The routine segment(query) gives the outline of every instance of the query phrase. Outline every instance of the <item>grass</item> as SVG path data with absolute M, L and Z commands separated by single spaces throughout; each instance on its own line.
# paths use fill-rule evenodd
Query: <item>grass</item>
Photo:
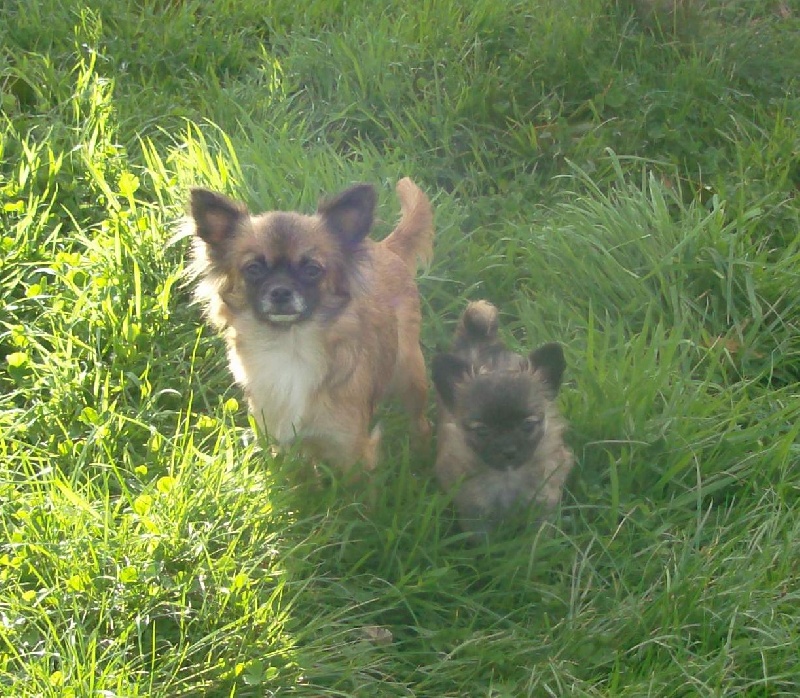
M 800 305 L 796 301 L 800 263 L 800 129 L 798 15 L 789 3 L 765 0 L 671 3 L 600 0 L 519 2 L 218 2 L 130 0 L 11 2 L 0 20 L 0 218 L 0 693 L 16 696 L 560 696 L 793 696 L 800 690 L 798 566 L 800 531 Z M 183 279 L 187 241 L 174 238 L 190 184 L 213 186 L 258 207 L 312 208 L 319 196 L 363 180 L 379 185 L 383 235 L 398 212 L 392 185 L 402 175 L 413 176 L 435 201 L 436 263 L 421 279 L 426 356 L 447 343 L 466 299 L 489 298 L 502 308 L 504 337 L 520 350 L 549 339 L 565 343 L 569 367 L 562 401 L 578 463 L 557 522 L 476 548 L 466 545 L 431 477 L 432 459 L 410 456 L 404 419 L 388 409 L 377 507 L 335 482 L 318 490 L 299 480 L 297 455 L 273 456 L 252 431 L 241 396 L 228 375 L 221 341 L 205 328 Z

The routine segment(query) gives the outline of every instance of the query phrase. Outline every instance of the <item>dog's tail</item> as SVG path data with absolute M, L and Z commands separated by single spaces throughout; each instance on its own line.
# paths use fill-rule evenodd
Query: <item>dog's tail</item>
M 401 219 L 392 233 L 384 239 L 381 243 L 402 259 L 412 273 L 416 272 L 418 266 L 428 266 L 433 258 L 433 210 L 429 200 L 422 190 L 410 179 L 406 177 L 397 182 L 396 190 L 401 206 Z
M 498 310 L 490 301 L 480 300 L 468 304 L 461 317 L 456 333 L 457 338 L 470 344 L 480 343 L 494 340 L 497 336 L 498 326 Z

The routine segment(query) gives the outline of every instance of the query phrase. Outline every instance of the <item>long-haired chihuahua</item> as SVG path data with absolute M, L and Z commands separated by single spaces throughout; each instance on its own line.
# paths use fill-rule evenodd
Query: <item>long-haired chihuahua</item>
M 553 343 L 544 344 L 524 357 L 507 349 L 497 335 L 497 308 L 485 300 L 469 303 L 462 316 L 451 352 L 439 354 L 432 361 L 433 380 L 439 399 L 438 452 L 435 467 L 437 478 L 444 491 L 452 493 L 462 528 L 477 538 L 484 537 L 516 513 L 534 510 L 539 518 L 547 518 L 559 503 L 565 481 L 573 465 L 573 454 L 562 438 L 567 425 L 560 415 L 555 401 L 566 365 L 561 345 Z
M 414 278 L 418 264 L 428 263 L 432 257 L 433 213 L 428 197 L 407 177 L 396 186 L 402 217 L 393 232 L 379 243 L 369 238 L 377 200 L 374 187 L 361 183 L 322 203 L 313 215 L 275 210 L 253 216 L 244 206 L 218 193 L 199 188 L 191 190 L 190 215 L 195 237 L 193 268 L 199 280 L 195 296 L 204 303 L 207 320 L 225 334 L 230 368 L 246 395 L 257 424 L 281 447 L 298 440 L 302 450 L 347 472 L 357 462 L 369 471 L 376 465 L 381 429 L 371 424 L 378 401 L 391 393 L 400 397 L 420 438 L 427 440 L 431 429 L 425 414 L 427 398 L 426 370 L 419 342 L 421 318 L 419 298 Z

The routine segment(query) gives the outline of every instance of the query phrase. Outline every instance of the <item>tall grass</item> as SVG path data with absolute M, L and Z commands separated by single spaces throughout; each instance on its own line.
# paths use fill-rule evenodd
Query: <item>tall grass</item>
M 798 691 L 798 547 L 800 312 L 797 297 L 800 244 L 797 14 L 787 2 L 723 0 L 714 3 L 586 2 L 217 2 L 135 0 L 32 4 L 10 1 L 0 15 L 0 250 L 0 693 L 12 696 L 534 696 L 795 695 Z M 392 184 L 404 174 L 414 177 L 435 201 L 437 233 L 435 265 L 421 278 L 426 356 L 447 343 L 465 301 L 486 296 L 501 307 L 504 338 L 520 350 L 549 339 L 565 343 L 569 367 L 562 400 L 578 462 L 557 521 L 472 548 L 454 526 L 449 503 L 431 479 L 432 458 L 413 455 L 404 419 L 387 410 L 377 503 L 371 507 L 333 476 L 323 488 L 303 480 L 297 454 L 277 455 L 256 435 L 227 370 L 222 342 L 203 326 L 183 276 L 187 241 L 177 235 L 189 185 L 202 184 L 241 198 L 253 208 L 312 209 L 320 196 L 361 180 L 379 186 L 382 236 L 398 214 Z

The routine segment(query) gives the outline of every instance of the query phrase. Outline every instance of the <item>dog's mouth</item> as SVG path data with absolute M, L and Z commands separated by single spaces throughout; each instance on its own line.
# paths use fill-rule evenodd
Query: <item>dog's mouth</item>
M 271 313 L 266 316 L 267 320 L 272 323 L 282 325 L 292 324 L 298 321 L 302 318 L 303 314 L 298 312 L 293 313 Z
M 273 291 L 272 296 L 263 297 L 256 308 L 257 315 L 264 321 L 277 326 L 290 326 L 307 318 L 310 314 L 310 309 L 304 298 L 297 292 L 290 293 L 281 289 L 281 293 L 277 294 Z

